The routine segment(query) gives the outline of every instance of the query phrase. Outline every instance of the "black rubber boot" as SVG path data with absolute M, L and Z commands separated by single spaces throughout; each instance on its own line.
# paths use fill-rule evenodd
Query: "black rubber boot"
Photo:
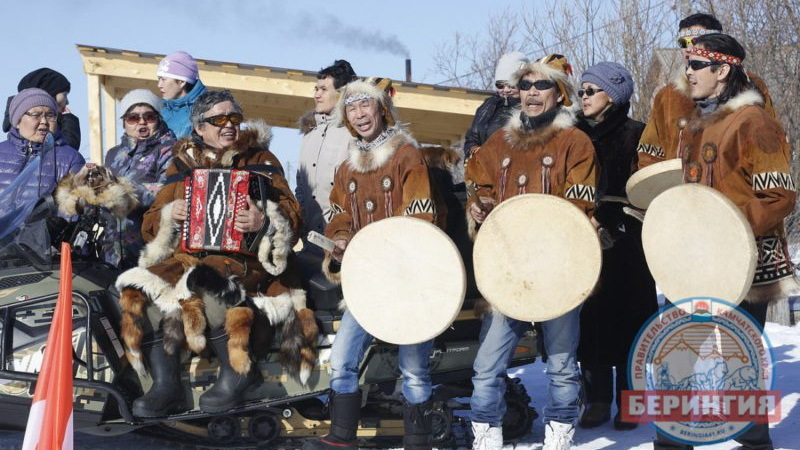
M 331 421 L 331 428 L 329 434 L 318 439 L 307 440 L 302 447 L 303 450 L 337 450 L 358 449 L 358 442 L 356 438 L 361 406 L 361 392 L 345 394 L 339 394 L 331 391 L 329 399 L 329 410 Z
M 199 407 L 202 412 L 215 413 L 224 412 L 241 405 L 250 400 L 254 400 L 256 396 L 247 394 L 257 394 L 256 388 L 263 380 L 254 363 L 250 365 L 250 369 L 246 375 L 242 375 L 234 370 L 230 364 L 228 348 L 228 335 L 223 331 L 218 331 L 210 336 L 208 341 L 218 359 L 220 368 L 218 378 L 214 385 L 202 394 L 199 399 Z
M 147 393 L 133 402 L 132 407 L 132 414 L 137 417 L 162 417 L 172 413 L 181 413 L 191 408 L 187 405 L 183 386 L 180 379 L 180 351 L 171 356 L 165 352 L 162 339 L 159 335 L 156 339 L 142 345 L 142 353 L 149 366 L 149 370 L 153 380 L 153 384 Z
M 428 450 L 432 449 L 432 401 L 430 400 L 419 404 L 410 404 L 404 401 L 404 432 L 403 445 L 406 450 Z

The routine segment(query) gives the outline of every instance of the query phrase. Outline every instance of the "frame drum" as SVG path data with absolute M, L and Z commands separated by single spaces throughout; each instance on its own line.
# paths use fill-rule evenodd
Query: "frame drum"
M 481 226 L 476 238 L 473 255 L 474 267 L 478 289 L 488 302 L 506 316 L 523 321 L 544 321 L 559 317 L 581 304 L 592 292 L 600 274 L 602 255 L 600 242 L 595 228 L 585 214 L 569 201 L 552 195 L 538 194 L 525 194 L 512 197 L 495 207 Z
M 647 263 L 656 283 L 668 299 L 675 301 L 691 297 L 715 297 L 737 305 L 746 296 L 753 280 L 758 256 L 753 232 L 746 218 L 737 206 L 717 190 L 700 184 L 692 183 L 671 188 L 654 199 L 647 211 L 642 230 L 643 247 Z
M 466 290 L 466 276 L 463 261 L 456 246 L 443 230 L 426 221 L 410 217 L 393 217 L 374 222 L 357 232 L 346 248 L 342 262 L 341 275 L 343 295 L 348 309 L 361 326 L 374 337 L 389 343 L 403 345 L 420 343 L 436 337 L 449 327 L 461 310 Z

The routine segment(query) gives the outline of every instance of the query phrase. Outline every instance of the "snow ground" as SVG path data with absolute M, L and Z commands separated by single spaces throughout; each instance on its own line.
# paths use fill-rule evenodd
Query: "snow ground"
M 800 450 L 800 326 L 789 327 L 768 323 L 766 327 L 767 335 L 773 348 L 775 365 L 775 389 L 782 393 L 781 412 L 781 421 L 770 425 L 771 436 L 776 449 L 787 450 Z M 610 421 L 600 427 L 586 430 L 580 428 L 576 429 L 573 450 L 627 449 L 644 450 L 653 448 L 652 443 L 655 437 L 655 429 L 648 425 L 640 425 L 637 429 L 630 431 L 616 431 Z M 544 365 L 538 361 L 534 364 L 519 368 L 509 375 L 520 378 L 533 399 L 534 406 L 540 414 L 546 402 L 546 379 L 543 373 Z M 544 428 L 541 419 L 537 419 L 530 434 L 514 446 L 505 446 L 504 449 L 541 449 L 544 435 Z M 697 448 L 712 450 L 727 450 L 736 448 L 737 442 L 731 441 Z
M 800 450 L 800 326 L 788 327 L 767 323 L 766 331 L 774 350 L 776 389 L 782 392 L 781 421 L 771 425 L 771 435 L 777 450 Z M 649 426 L 641 425 L 633 431 L 616 431 L 610 422 L 600 427 L 587 430 L 577 428 L 573 450 L 615 450 L 632 449 L 639 450 L 652 449 L 652 442 L 655 437 L 655 430 Z M 160 449 L 174 449 L 174 446 L 153 446 L 153 442 L 135 434 L 131 434 L 112 438 L 101 438 L 76 432 L 74 439 L 74 450 L 89 450 L 113 448 L 117 450 Z M 546 379 L 543 373 L 544 365 L 540 362 L 515 369 L 510 375 L 520 378 L 534 400 L 534 405 L 541 414 L 546 400 Z M 538 418 L 531 433 L 516 444 L 505 446 L 505 450 L 514 449 L 520 450 L 541 449 L 545 429 Z M 0 450 L 20 449 L 22 441 L 22 432 L 0 432 Z M 731 441 L 698 448 L 705 450 L 728 450 L 736 448 L 736 443 Z

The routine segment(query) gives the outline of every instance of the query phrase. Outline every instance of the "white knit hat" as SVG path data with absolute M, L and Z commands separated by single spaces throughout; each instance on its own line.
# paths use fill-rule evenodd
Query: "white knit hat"
M 126 114 L 130 108 L 138 104 L 145 104 L 151 106 L 154 110 L 160 114 L 160 112 L 162 105 L 162 99 L 154 94 L 152 91 L 145 89 L 134 89 L 125 95 L 120 102 L 122 114 Z
M 512 75 L 525 64 L 529 61 L 522 52 L 516 51 L 502 55 L 499 60 L 496 67 L 494 81 L 506 81 L 510 80 Z

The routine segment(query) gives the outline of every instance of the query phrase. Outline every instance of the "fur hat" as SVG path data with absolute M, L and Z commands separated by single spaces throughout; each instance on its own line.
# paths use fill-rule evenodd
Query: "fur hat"
M 618 63 L 605 61 L 596 64 L 585 71 L 581 77 L 581 82 L 591 83 L 596 85 L 602 89 L 609 95 L 615 104 L 623 104 L 629 102 L 634 90 L 634 82 L 631 75 L 627 69 Z
M 564 55 L 555 54 L 551 54 L 536 61 L 529 62 L 525 64 L 518 70 L 514 73 L 509 81 L 513 85 L 517 85 L 527 74 L 536 73 L 545 78 L 555 82 L 563 98 L 561 104 L 566 107 L 572 106 L 572 100 L 573 88 L 568 76 L 572 75 L 572 68 Z
M 199 73 L 197 63 L 190 54 L 182 51 L 177 51 L 167 56 L 160 61 L 157 71 L 157 77 L 163 77 L 170 78 L 186 82 L 193 85 L 199 77 Z
M 139 104 L 145 104 L 151 107 L 160 114 L 162 103 L 162 99 L 157 96 L 151 91 L 147 89 L 134 89 L 126 94 L 122 99 L 120 103 L 121 109 L 123 115 L 127 114 L 131 108 Z
M 496 68 L 494 78 L 495 82 L 500 81 L 506 81 L 510 80 L 514 73 L 529 61 L 522 52 L 515 51 L 504 54 L 499 58 Z
M 395 125 L 398 121 L 398 116 L 392 100 L 394 94 L 394 90 L 391 79 L 385 78 L 371 77 L 367 79 L 355 81 L 348 84 L 344 87 L 337 104 L 336 110 L 340 120 L 355 138 L 359 136 L 357 132 L 347 119 L 346 106 L 348 99 L 375 99 L 382 108 L 382 114 L 387 128 Z
M 17 126 L 23 115 L 32 108 L 41 106 L 50 108 L 54 112 L 58 112 L 58 108 L 55 99 L 42 89 L 36 88 L 30 88 L 20 91 L 11 101 L 9 107 L 9 116 L 12 126 Z

